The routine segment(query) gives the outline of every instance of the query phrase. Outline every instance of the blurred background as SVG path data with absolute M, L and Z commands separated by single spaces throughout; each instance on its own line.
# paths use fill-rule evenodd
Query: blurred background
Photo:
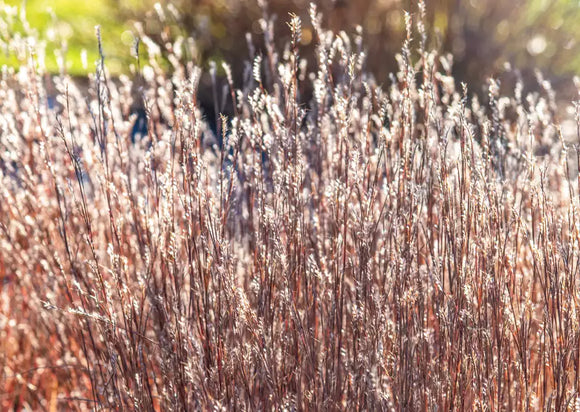
M 244 65 L 236 63 L 247 59 L 249 54 L 245 34 L 250 33 L 258 48 L 263 31 L 258 21 L 262 15 L 258 0 L 185 0 L 161 1 L 161 9 L 152 0 L 8 0 L 2 6 L 0 29 L 0 63 L 19 64 L 17 53 L 10 47 L 10 38 L 34 30 L 39 40 L 46 45 L 46 65 L 49 71 L 59 71 L 59 62 L 66 61 L 64 68 L 69 74 L 82 75 L 94 70 L 94 63 L 98 57 L 94 26 L 100 24 L 107 66 L 113 75 L 124 73 L 135 60 L 131 53 L 136 33 L 144 33 L 159 42 L 169 37 L 192 35 L 197 42 L 190 58 L 206 69 L 210 61 L 230 63 L 237 78 Z M 454 55 L 453 73 L 457 81 L 466 81 L 474 92 L 474 85 L 485 89 L 485 79 L 501 72 L 506 62 L 521 70 L 525 80 L 533 77 L 536 68 L 542 71 L 564 98 L 575 98 L 570 78 L 580 71 L 580 55 L 577 42 L 580 38 L 580 6 L 577 0 L 427 0 L 427 21 L 430 45 Z M 404 33 L 403 10 L 417 14 L 417 3 L 411 0 L 319 0 L 317 4 L 324 17 L 326 27 L 353 33 L 357 25 L 362 25 L 368 56 L 368 69 L 376 76 L 378 83 L 386 83 L 388 73 L 396 69 L 394 55 L 400 50 Z M 299 15 L 303 22 L 303 57 L 312 52 L 312 33 L 309 25 L 307 0 L 268 0 L 269 13 L 277 15 L 276 34 L 279 43 L 285 43 L 289 31 L 285 23 L 290 11 Z M 19 17 L 24 10 L 31 27 L 23 27 Z M 159 11 L 166 16 L 163 22 L 159 17 Z

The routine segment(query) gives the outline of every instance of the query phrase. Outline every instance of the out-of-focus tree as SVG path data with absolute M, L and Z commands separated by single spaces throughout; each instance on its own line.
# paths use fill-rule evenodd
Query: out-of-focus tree
M 499 0 L 444 0 L 430 3 L 429 14 L 432 27 L 441 33 L 441 48 L 454 54 L 455 76 L 472 84 L 480 84 L 485 77 L 497 74 L 506 62 L 522 71 L 525 75 L 532 76 L 535 70 L 539 69 L 548 74 L 557 82 L 561 82 L 580 71 L 580 55 L 577 51 L 577 41 L 580 31 L 576 23 L 580 17 L 580 8 L 577 1 L 563 0 L 512 0 L 508 2 Z
M 580 34 L 576 23 L 580 17 L 580 8 L 574 0 L 514 0 L 507 2 L 500 0 L 439 0 L 426 2 L 427 9 L 426 22 L 431 45 L 454 54 L 454 74 L 459 80 L 481 85 L 486 77 L 495 75 L 502 70 L 505 61 L 525 72 L 532 73 L 537 68 L 557 78 L 580 72 L 580 54 L 576 53 L 576 40 Z M 201 60 L 224 59 L 234 62 L 247 57 L 245 33 L 250 33 L 258 44 L 262 32 L 258 21 L 263 15 L 259 4 L 266 3 L 268 12 L 277 16 L 277 35 L 282 42 L 287 39 L 288 31 L 285 22 L 290 11 L 303 18 L 305 34 L 302 40 L 308 54 L 308 45 L 312 40 L 308 25 L 308 0 L 269 0 L 265 2 L 254 0 L 176 0 L 169 2 L 181 11 L 183 27 L 196 38 Z M 326 26 L 335 31 L 343 30 L 351 32 L 359 25 L 363 27 L 369 59 L 367 65 L 381 83 L 395 66 L 394 55 L 400 48 L 404 30 L 403 11 L 408 11 L 417 19 L 418 2 L 414 0 L 318 0 L 317 5 L 324 16 Z M 156 28 L 156 17 L 151 10 L 144 12 L 150 28 Z

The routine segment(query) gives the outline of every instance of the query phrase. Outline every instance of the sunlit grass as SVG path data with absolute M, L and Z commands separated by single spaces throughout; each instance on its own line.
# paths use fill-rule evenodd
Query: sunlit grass
M 264 10 L 262 54 L 250 37 L 247 58 L 222 65 L 223 79 L 212 65 L 208 78 L 216 111 L 230 104 L 233 112 L 211 127 L 200 98 L 202 69 L 183 51 L 196 40 L 167 36 L 159 43 L 144 36 L 140 75 L 110 77 L 100 64 L 81 87 L 69 75 L 45 73 L 40 54 L 34 62 L 25 43 L 40 39 L 59 44 L 54 21 L 36 30 L 11 8 L 0 22 L 0 37 L 13 36 L 9 44 L 23 70 L 3 70 L 0 86 L 0 410 L 170 410 L 466 410 L 567 410 L 580 404 L 580 224 L 577 167 L 579 148 L 565 139 L 553 88 L 538 72 L 537 91 L 527 92 L 517 70 L 504 73 L 517 79 L 512 89 L 503 92 L 498 79 L 467 85 L 455 81 L 452 57 L 428 46 L 424 3 L 418 18 L 405 14 L 406 37 L 396 58 L 399 69 L 382 85 L 369 70 L 363 34 L 329 31 L 315 5 L 308 10 L 315 53 L 303 55 L 303 21 L 293 14 L 285 27 L 289 40 L 282 48 L 275 42 L 274 21 Z M 569 108 L 573 140 L 580 129 L 580 104 Z M 108 65 L 113 61 L 107 25 L 102 25 Z M 484 83 L 487 90 L 486 102 L 470 92 Z M 243 80 L 233 79 L 233 70 L 244 70 Z M 164 9 L 155 11 L 164 28 Z M 170 72 L 156 58 L 170 62 Z

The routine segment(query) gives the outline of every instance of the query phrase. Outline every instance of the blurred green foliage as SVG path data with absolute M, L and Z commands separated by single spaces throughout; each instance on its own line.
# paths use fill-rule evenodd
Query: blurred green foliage
M 61 69 L 60 65 L 64 63 L 63 69 L 74 75 L 81 75 L 94 70 L 94 62 L 99 59 L 95 27 L 100 25 L 102 36 L 103 46 L 109 70 L 113 73 L 123 72 L 131 56 L 130 49 L 134 42 L 131 16 L 138 16 L 151 7 L 153 2 L 133 0 L 30 0 L 26 1 L 16 0 L 7 0 L 0 3 L 2 22 L 0 29 L 0 43 L 1 47 L 0 64 L 17 65 L 21 59 L 17 50 L 12 50 L 10 42 L 16 36 L 35 38 L 46 47 L 44 62 L 48 71 L 56 72 Z

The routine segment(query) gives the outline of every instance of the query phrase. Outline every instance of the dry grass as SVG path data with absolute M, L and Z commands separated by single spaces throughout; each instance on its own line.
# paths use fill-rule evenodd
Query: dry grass
M 362 39 L 325 31 L 313 6 L 318 61 L 302 62 L 299 54 L 300 20 L 290 18 L 291 42 L 285 50 L 274 50 L 272 24 L 264 19 L 266 52 L 250 56 L 243 87 L 215 78 L 215 107 L 234 101 L 234 116 L 219 118 L 216 136 L 206 125 L 195 96 L 200 72 L 179 55 L 179 47 L 169 41 L 165 51 L 174 65 L 170 75 L 154 59 L 141 63 L 142 78 L 110 80 L 101 61 L 87 91 L 78 89 L 65 75 L 47 78 L 33 59 L 16 73 L 6 68 L 0 82 L 0 401 L 1 410 L 460 410 L 565 410 L 580 406 L 579 193 L 568 155 L 556 123 L 554 95 L 546 81 L 542 92 L 522 97 L 520 82 L 511 97 L 499 96 L 497 84 L 490 80 L 488 103 L 481 104 L 450 77 L 450 58 L 424 48 L 426 34 L 419 16 L 408 22 L 408 37 L 398 58 L 401 68 L 383 89 L 366 70 Z M 147 136 L 134 139 L 132 107 L 142 104 L 147 113 Z M 308 89 L 314 90 L 311 102 L 302 97 Z M 53 83 L 57 102 L 49 105 Z

